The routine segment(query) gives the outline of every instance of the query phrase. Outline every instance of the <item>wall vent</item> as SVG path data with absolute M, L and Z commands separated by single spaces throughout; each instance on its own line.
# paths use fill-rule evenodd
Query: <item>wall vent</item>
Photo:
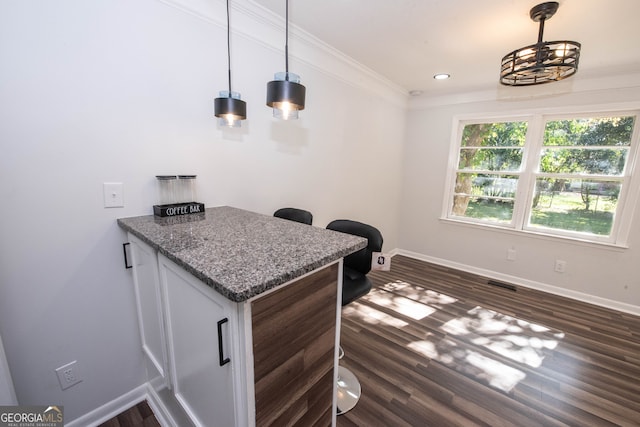
M 518 288 L 514 285 L 494 280 L 488 280 L 487 284 L 505 289 L 516 292 Z

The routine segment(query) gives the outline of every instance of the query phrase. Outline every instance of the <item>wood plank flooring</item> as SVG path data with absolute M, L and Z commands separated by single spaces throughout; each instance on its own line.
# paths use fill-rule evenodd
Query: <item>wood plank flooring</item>
M 147 402 L 143 401 L 97 427 L 161 427 L 150 408 Z
M 346 353 L 341 363 L 356 374 L 362 385 L 362 398 L 353 410 L 338 418 L 338 427 L 463 426 L 640 426 L 640 318 L 634 316 L 520 287 L 509 289 L 487 285 L 489 279 L 396 255 L 392 260 L 391 272 L 370 272 L 374 287 L 371 293 L 343 309 L 341 342 Z M 122 414 L 102 426 L 109 427 L 137 427 L 157 424 L 140 424 L 138 416 Z
M 343 308 L 341 343 L 346 355 L 340 363 L 354 372 L 361 382 L 362 398 L 354 409 L 338 418 L 338 427 L 367 426 L 640 426 L 640 318 L 634 316 L 517 286 L 513 290 L 487 284 L 488 279 L 401 256 L 394 256 L 391 271 L 369 273 L 375 287 L 370 294 Z

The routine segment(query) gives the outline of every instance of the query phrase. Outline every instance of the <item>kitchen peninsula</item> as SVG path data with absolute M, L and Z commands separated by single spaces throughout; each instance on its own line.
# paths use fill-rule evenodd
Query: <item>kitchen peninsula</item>
M 230 207 L 207 208 L 204 213 L 164 218 L 149 216 L 118 219 L 119 226 L 128 232 L 142 345 L 146 363 L 149 395 L 168 423 L 182 426 L 186 422 L 201 426 L 304 425 L 335 425 L 335 390 L 340 309 L 340 259 L 364 247 L 367 239 Z

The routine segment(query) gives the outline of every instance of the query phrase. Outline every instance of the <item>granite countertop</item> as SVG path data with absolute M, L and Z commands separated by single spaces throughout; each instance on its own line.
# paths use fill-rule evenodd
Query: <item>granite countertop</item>
M 367 239 L 227 206 L 204 209 L 204 213 L 161 218 L 152 215 L 117 219 L 118 225 L 142 240 L 232 301 L 241 302 L 341 258 L 366 246 Z

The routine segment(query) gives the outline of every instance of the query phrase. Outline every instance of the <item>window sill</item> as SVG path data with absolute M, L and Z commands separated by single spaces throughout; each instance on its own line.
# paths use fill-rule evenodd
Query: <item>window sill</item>
M 593 248 L 598 248 L 620 252 L 630 248 L 627 245 L 605 242 L 592 241 L 569 236 L 562 236 L 527 230 L 516 230 L 511 228 L 507 228 L 489 224 L 484 224 L 468 222 L 445 217 L 441 217 L 440 220 L 443 223 L 458 226 L 468 227 L 474 229 L 492 232 L 497 232 L 510 235 L 522 237 L 533 238 L 546 241 L 551 242 L 575 245 Z

